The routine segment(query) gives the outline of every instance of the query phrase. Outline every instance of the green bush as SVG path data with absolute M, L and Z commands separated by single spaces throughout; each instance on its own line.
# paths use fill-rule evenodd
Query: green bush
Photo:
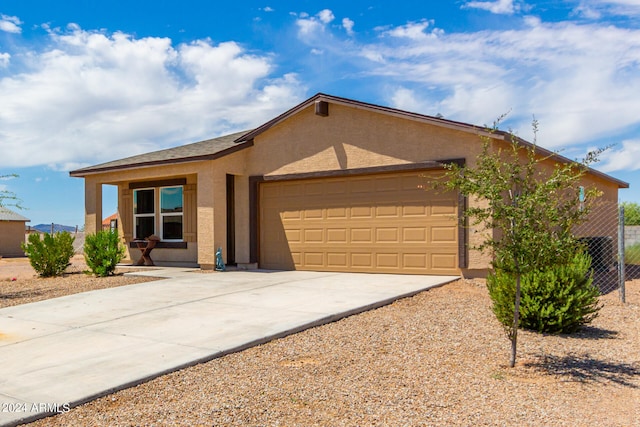
M 627 264 L 640 265 L 640 242 L 625 248 L 625 263 Z
M 124 256 L 125 249 L 120 243 L 117 232 L 108 230 L 104 230 L 93 234 L 87 235 L 85 239 L 84 250 L 85 260 L 92 273 L 99 277 L 105 277 L 113 274 L 117 265 Z
M 31 265 L 38 274 L 43 277 L 52 277 L 61 275 L 65 270 L 69 264 L 71 258 L 74 254 L 73 243 L 74 239 L 69 232 L 62 232 L 53 234 L 45 233 L 43 237 L 36 233 L 29 235 L 27 243 L 22 243 L 22 248 L 29 259 Z
M 521 279 L 521 301 L 519 327 L 543 333 L 570 333 L 576 331 L 580 326 L 591 322 L 597 315 L 600 308 L 598 304 L 599 289 L 593 285 L 593 279 L 590 271 L 591 261 L 587 254 L 580 252 L 568 264 L 552 266 L 542 270 L 523 275 Z M 498 269 L 487 277 L 487 284 L 493 304 L 493 310 L 499 320 L 506 328 L 510 328 L 513 322 L 516 277 Z

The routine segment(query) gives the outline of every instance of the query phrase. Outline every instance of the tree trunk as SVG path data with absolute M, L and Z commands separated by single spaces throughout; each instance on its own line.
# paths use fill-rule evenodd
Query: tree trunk
M 517 338 L 519 322 L 520 299 L 521 297 L 521 274 L 517 272 L 516 277 L 516 288 L 515 303 L 514 314 L 513 329 L 511 341 L 511 350 L 510 367 L 514 368 L 515 363 L 517 348 Z

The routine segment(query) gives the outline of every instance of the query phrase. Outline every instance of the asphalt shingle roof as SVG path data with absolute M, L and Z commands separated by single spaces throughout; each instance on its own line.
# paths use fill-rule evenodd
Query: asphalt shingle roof
M 23 216 L 18 214 L 15 212 L 5 207 L 0 206 L 0 221 L 22 221 L 26 222 L 30 221 L 30 220 Z
M 250 131 L 245 131 L 236 133 L 202 141 L 172 148 L 146 153 L 104 163 L 75 170 L 70 172 L 70 176 L 83 176 L 95 172 L 105 172 L 110 170 L 125 169 L 135 167 L 157 165 L 169 163 L 177 163 L 190 161 L 207 160 L 216 158 L 229 153 L 252 145 L 251 142 L 238 143 L 233 141 Z

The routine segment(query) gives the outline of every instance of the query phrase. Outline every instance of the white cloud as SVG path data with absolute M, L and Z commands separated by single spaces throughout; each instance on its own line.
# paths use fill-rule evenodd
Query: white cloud
M 301 13 L 296 23 L 299 29 L 299 35 L 304 38 L 305 37 L 314 38 L 312 37 L 325 31 L 327 24 L 331 23 L 335 18 L 335 17 L 332 11 L 328 9 L 324 9 L 314 16 L 311 16 L 306 13 Z
M 96 163 L 211 137 L 228 132 L 246 129 L 266 121 L 289 107 L 303 96 L 304 91 L 295 73 L 274 78 L 271 56 L 249 54 L 235 42 L 215 44 L 206 39 L 173 47 L 170 39 L 149 37 L 140 39 L 121 33 L 109 34 L 85 31 L 73 25 L 68 32 L 50 32 L 51 49 L 29 52 L 29 64 L 22 64 L 23 72 L 0 79 L 0 140 L 0 166 L 15 166 L 49 165 L 55 169 Z
M 352 35 L 354 34 L 353 28 L 355 24 L 354 21 L 348 18 L 343 18 L 342 21 L 342 25 L 345 30 L 346 30 L 347 34 L 351 36 Z
M 269 6 L 267 6 L 262 9 L 262 10 L 266 12 L 273 12 L 276 10 Z
M 598 20 L 602 21 L 611 18 L 627 20 L 637 19 L 640 15 L 640 1 L 636 0 L 574 0 L 571 2 L 576 3 L 573 9 L 572 16 L 594 21 Z
M 439 106 L 435 103 L 429 101 L 423 98 L 413 90 L 407 88 L 399 87 L 400 88 L 391 89 L 392 96 L 391 97 L 391 102 L 394 107 L 397 108 L 408 111 L 417 112 L 422 112 L 428 115 L 434 116 L 439 113 Z
M 0 31 L 3 31 L 11 33 L 15 33 L 19 34 L 21 31 L 20 25 L 22 24 L 21 20 L 14 16 L 0 15 Z
M 512 110 L 506 125 L 522 131 L 525 138 L 531 138 L 530 125 L 533 114 L 540 120 L 540 139 L 545 146 L 552 148 L 591 141 L 639 123 L 640 94 L 640 30 L 598 25 L 581 25 L 569 22 L 543 23 L 538 19 L 525 19 L 525 26 L 515 30 L 449 34 L 428 32 L 427 22 L 413 23 L 385 30 L 383 35 L 389 35 L 367 45 L 350 47 L 353 43 L 343 45 L 344 55 L 357 55 L 370 60 L 361 71 L 366 76 L 385 79 L 385 84 L 395 83 L 397 88 L 410 88 L 415 98 L 430 109 L 417 111 L 429 114 L 439 112 L 448 118 L 479 124 L 492 123 L 495 118 Z M 402 108 L 412 105 L 403 92 L 388 91 L 385 86 L 388 102 Z
M 470 8 L 475 8 L 485 10 L 495 14 L 504 14 L 509 15 L 513 14 L 519 10 L 519 6 L 514 4 L 513 0 L 496 0 L 494 1 L 472 1 L 465 3 L 463 7 Z
M 409 23 L 405 25 L 393 28 L 385 32 L 384 34 L 394 37 L 399 38 L 404 38 L 412 40 L 420 40 L 425 39 L 427 35 L 425 31 L 431 23 L 425 20 L 417 23 Z
M 0 53 L 0 68 L 4 68 L 8 66 L 10 61 L 11 55 L 8 53 Z
M 335 17 L 331 10 L 327 9 L 325 9 L 321 11 L 316 15 L 320 21 L 324 24 L 327 24 L 331 22 L 335 19 Z
M 640 162 L 637 161 L 640 157 L 640 139 L 624 140 L 620 147 L 614 147 L 610 150 L 604 152 L 602 156 L 602 163 L 598 165 L 598 169 L 607 173 L 624 170 L 640 170 Z

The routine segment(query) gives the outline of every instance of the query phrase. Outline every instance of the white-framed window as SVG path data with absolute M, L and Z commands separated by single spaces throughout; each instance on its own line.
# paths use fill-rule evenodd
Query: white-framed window
M 143 189 L 136 189 L 133 194 L 134 204 L 134 239 L 145 239 L 152 235 L 156 234 L 155 213 L 155 188 L 145 188 Z
M 160 200 L 160 215 L 161 239 L 165 241 L 183 241 L 183 186 L 173 186 L 171 187 L 163 187 L 159 188 Z

